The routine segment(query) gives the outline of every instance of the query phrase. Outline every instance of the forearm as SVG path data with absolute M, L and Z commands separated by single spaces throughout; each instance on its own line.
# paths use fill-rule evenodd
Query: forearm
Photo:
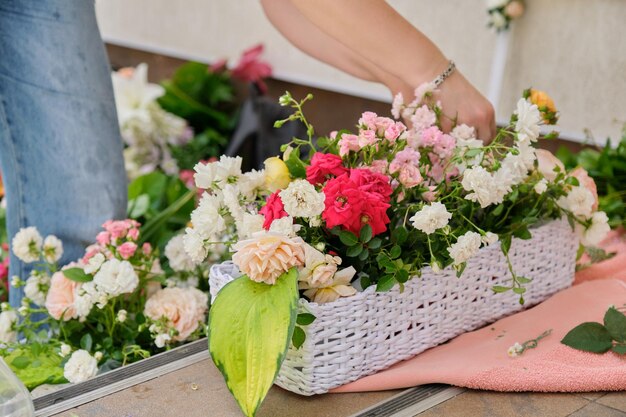
M 426 81 L 430 81 L 444 70 L 447 64 L 447 60 L 440 50 L 424 35 L 414 27 L 383 0 L 289 0 L 302 15 L 325 33 L 366 59 L 374 59 L 380 68 L 414 87 Z M 405 53 L 397 54 L 400 47 Z

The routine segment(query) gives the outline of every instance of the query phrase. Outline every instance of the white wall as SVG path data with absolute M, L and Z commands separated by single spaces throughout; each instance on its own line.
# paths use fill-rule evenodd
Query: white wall
M 522 89 L 531 85 L 548 91 L 554 98 L 561 112 L 561 130 L 571 136 L 583 137 L 583 129 L 589 129 L 600 141 L 607 136 L 619 138 L 621 125 L 626 122 L 626 36 L 623 31 L 626 20 L 626 0 L 527 0 L 527 13 L 514 27 L 498 115 L 509 116 Z M 109 42 L 188 59 L 211 61 L 221 57 L 236 58 L 243 49 L 262 41 L 266 46 L 266 58 L 273 64 L 277 78 L 366 97 L 387 100 L 391 97 L 381 86 L 356 79 L 310 58 L 290 45 L 267 21 L 258 0 L 97 0 L 97 11 L 103 37 Z M 486 93 L 496 36 L 485 27 L 484 0 L 449 0 L 445 1 L 409 0 L 390 0 L 394 7 L 438 44 L 447 56 L 454 59 L 461 71 L 482 91 Z

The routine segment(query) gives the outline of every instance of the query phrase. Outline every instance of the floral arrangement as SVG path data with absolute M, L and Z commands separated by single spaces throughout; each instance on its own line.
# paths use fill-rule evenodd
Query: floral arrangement
M 271 75 L 271 67 L 258 59 L 263 50 L 262 44 L 244 52 L 240 62 L 230 71 L 226 69 L 226 61 L 222 60 L 211 66 L 193 62 L 181 66 L 170 80 L 164 80 L 161 85 L 149 83 L 147 77 L 148 65 L 143 63 L 134 68 L 124 68 L 112 73 L 114 92 L 121 133 L 125 144 L 124 157 L 128 177 L 132 180 L 159 169 L 169 175 L 177 175 L 180 169 L 190 169 L 197 161 L 220 155 L 236 123 L 235 80 L 256 83 L 264 89 L 263 78 Z
M 489 16 L 488 27 L 492 28 L 499 32 L 508 30 L 512 21 L 521 17 L 525 11 L 525 4 L 523 0 L 486 0 L 487 10 Z
M 534 149 L 541 124 L 556 122 L 557 112 L 547 94 L 536 90 L 526 90 L 507 126 L 501 129 L 490 144 L 477 139 L 471 126 L 458 125 L 448 134 L 440 130 L 441 120 L 447 116 L 436 99 L 432 84 L 417 87 L 414 100 L 406 104 L 401 94 L 395 97 L 392 109 L 393 119 L 366 112 L 358 121 L 356 134 L 343 130 L 313 141 L 314 130 L 301 110 L 310 95 L 298 102 L 287 92 L 279 102 L 295 110 L 288 119 L 276 122 L 276 127 L 296 118 L 307 126 L 308 139 L 296 139 L 283 149 L 284 155 L 266 160 L 264 171 L 241 173 L 241 159 L 222 156 L 218 162 L 196 164 L 195 185 L 205 190 L 186 230 L 183 244 L 192 261 L 202 262 L 213 244 L 229 246 L 234 253 L 231 259 L 244 275 L 222 288 L 212 307 L 209 322 L 211 355 L 245 414 L 253 416 L 277 374 L 292 337 L 296 346 L 301 344 L 306 333 L 300 328 L 316 318 L 296 316 L 299 297 L 315 303 L 329 303 L 375 284 L 377 291 L 386 291 L 420 276 L 422 268 L 429 267 L 435 272 L 451 266 L 460 277 L 468 261 L 484 246 L 498 243 L 507 259 L 512 237 L 530 239 L 533 225 L 565 216 L 577 231 L 583 244 L 596 244 L 608 230 L 606 214 L 597 210 L 597 197 L 593 183 L 584 171 L 567 173 L 550 153 Z M 493 288 L 494 292 L 514 291 L 521 301 L 531 279 L 517 275 L 509 263 L 512 284 Z
M 140 225 L 134 220 L 106 221 L 95 243 L 87 248 L 82 258 L 59 269 L 57 263 L 63 253 L 62 241 L 52 235 L 43 239 L 35 227 L 22 228 L 13 238 L 12 250 L 19 259 L 35 266 L 25 282 L 14 276 L 12 286 L 24 288 L 25 297 L 17 311 L 4 302 L 0 316 L 0 354 L 30 390 L 44 383 L 81 382 L 92 377 L 99 371 L 104 371 L 145 358 L 183 342 L 203 336 L 209 297 L 193 285 L 192 275 L 196 269 L 188 270 L 190 263 L 175 247 L 175 241 L 168 246 L 171 267 L 179 271 L 176 282 L 169 282 L 160 265 L 158 254 L 149 243 L 141 244 Z

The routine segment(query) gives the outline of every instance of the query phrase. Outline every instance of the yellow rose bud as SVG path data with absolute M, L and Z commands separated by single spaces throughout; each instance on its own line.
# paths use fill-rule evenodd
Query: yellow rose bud
M 289 171 L 287 165 L 278 157 L 270 157 L 264 161 L 265 171 L 265 184 L 268 190 L 272 192 L 281 189 L 285 189 L 291 181 Z
M 531 89 L 529 98 L 531 102 L 536 105 L 539 109 L 545 122 L 548 124 L 555 124 L 558 119 L 556 107 L 552 99 L 546 92 L 539 90 Z

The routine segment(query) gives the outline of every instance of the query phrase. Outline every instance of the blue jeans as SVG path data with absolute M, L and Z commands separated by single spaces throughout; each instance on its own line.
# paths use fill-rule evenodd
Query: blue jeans
M 101 224 L 107 219 L 124 217 L 126 210 L 126 179 L 122 154 L 122 143 L 118 126 L 108 62 L 95 17 L 94 2 L 89 0 L 0 0 L 0 163 L 7 197 L 7 223 L 9 239 L 22 227 L 36 226 L 43 236 L 54 234 L 64 242 L 64 254 L 60 264 L 75 260 L 83 254 L 84 247 L 94 241 Z M 23 279 L 27 278 L 31 267 L 10 256 L 10 276 L 18 275 Z M 10 288 L 11 305 L 19 305 L 24 292 L 20 289 Z

